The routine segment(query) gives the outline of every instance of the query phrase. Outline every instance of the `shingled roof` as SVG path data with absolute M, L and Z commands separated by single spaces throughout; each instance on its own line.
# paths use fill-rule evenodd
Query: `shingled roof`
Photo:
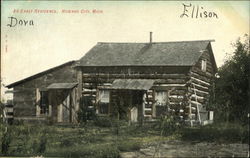
M 191 66 L 195 64 L 198 60 L 202 53 L 202 51 L 206 50 L 211 40 L 205 40 L 201 41 L 186 41 L 170 42 L 148 43 L 98 43 L 83 57 L 80 60 L 79 66 L 140 66 Z

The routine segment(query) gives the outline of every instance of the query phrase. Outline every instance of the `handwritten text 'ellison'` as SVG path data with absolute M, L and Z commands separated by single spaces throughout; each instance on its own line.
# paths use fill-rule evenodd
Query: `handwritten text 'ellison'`
M 218 18 L 218 16 L 215 12 L 211 11 L 206 11 L 202 5 L 201 7 L 198 5 L 193 5 L 190 3 L 189 5 L 185 4 L 183 4 L 183 9 L 184 9 L 182 14 L 180 16 L 181 18 L 185 17 L 190 18 Z

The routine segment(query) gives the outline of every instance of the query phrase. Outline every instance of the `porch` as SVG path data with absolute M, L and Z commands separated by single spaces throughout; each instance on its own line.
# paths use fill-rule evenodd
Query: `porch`
M 141 122 L 144 120 L 152 120 L 157 117 L 164 115 L 168 112 L 167 99 L 167 91 L 155 91 L 153 88 L 155 80 L 143 79 L 116 79 L 111 86 L 101 87 L 97 87 L 96 106 L 97 114 L 102 114 L 115 117 L 119 119 L 124 119 L 130 122 Z
M 77 112 L 76 103 L 77 83 L 54 83 L 52 84 L 51 84 L 47 87 L 43 89 L 39 89 L 37 93 L 36 119 L 37 118 L 45 118 L 51 122 L 56 123 L 66 123 L 77 122 Z

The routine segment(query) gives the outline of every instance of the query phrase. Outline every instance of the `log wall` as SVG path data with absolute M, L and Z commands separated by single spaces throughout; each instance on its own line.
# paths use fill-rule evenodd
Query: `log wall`
M 201 121 L 203 121 L 207 119 L 207 115 L 208 115 L 206 107 L 208 103 L 211 94 L 213 90 L 214 78 L 215 73 L 216 71 L 213 66 L 211 54 L 210 55 L 209 51 L 204 51 L 198 62 L 192 68 L 189 73 L 190 79 L 188 82 L 188 104 L 190 104 L 186 107 L 185 111 L 187 114 L 190 113 L 190 106 L 192 109 L 192 115 L 193 119 L 198 120 L 199 120 L 199 117 L 197 111 L 199 110 L 200 112 L 200 117 Z M 206 60 L 206 71 L 201 70 L 202 60 Z M 198 107 L 199 109 L 197 109 L 197 105 Z
M 190 67 L 158 67 L 126 67 L 93 67 L 91 72 L 89 67 L 82 69 L 82 87 L 83 85 L 82 94 L 84 96 L 92 96 L 94 99 L 98 94 L 98 90 L 104 88 L 109 88 L 112 84 L 115 79 L 154 79 L 155 81 L 154 86 L 144 94 L 144 116 L 151 116 L 156 117 L 155 106 L 155 91 L 169 91 L 168 95 L 169 99 L 169 103 L 173 109 L 177 109 L 184 105 L 185 98 L 184 97 L 187 92 L 186 82 L 190 79 L 188 75 L 188 71 Z M 111 101 L 115 101 L 118 99 L 116 93 L 111 93 Z M 96 103 L 98 107 L 97 100 L 92 100 L 97 102 Z M 112 112 L 112 104 L 110 108 Z
M 77 82 L 75 69 L 73 68 L 73 64 L 69 65 L 66 65 L 58 69 L 51 72 L 45 74 L 39 77 L 37 77 L 29 81 L 23 82 L 25 83 L 21 83 L 13 88 L 14 90 L 13 98 L 14 110 L 14 117 L 36 116 L 36 105 L 38 104 L 39 100 L 37 100 L 37 89 L 43 89 L 47 87 L 49 85 L 53 83 L 68 83 Z

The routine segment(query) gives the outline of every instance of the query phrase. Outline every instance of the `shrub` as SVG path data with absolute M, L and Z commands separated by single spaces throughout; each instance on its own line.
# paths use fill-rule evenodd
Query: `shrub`
M 8 155 L 9 151 L 9 149 L 11 141 L 11 131 L 9 130 L 7 130 L 8 129 L 6 126 L 6 130 L 6 132 L 5 130 L 2 136 L 1 150 L 3 155 Z
M 162 117 L 159 122 L 161 131 L 161 134 L 167 136 L 172 135 L 173 133 L 178 131 L 180 127 L 180 125 L 178 121 L 174 118 L 175 117 L 171 115 L 167 115 L 163 117 Z
M 44 153 L 46 149 L 47 139 L 45 135 L 42 135 L 40 138 L 40 142 L 38 150 L 38 153 Z
M 94 124 L 97 126 L 102 127 L 112 127 L 112 122 L 110 118 L 105 116 L 100 116 L 96 117 L 96 119 L 94 120 Z

